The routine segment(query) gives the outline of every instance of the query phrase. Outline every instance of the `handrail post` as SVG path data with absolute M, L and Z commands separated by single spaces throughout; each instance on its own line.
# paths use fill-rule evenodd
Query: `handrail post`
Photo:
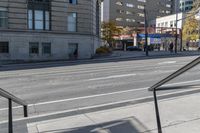
M 13 125 L 12 112 L 12 100 L 10 99 L 8 99 L 8 105 L 9 103 L 8 107 L 9 105 L 8 118 L 9 120 L 8 125 L 8 129 L 9 133 L 13 133 Z
M 161 124 L 159 112 L 158 104 L 156 92 L 156 89 L 153 89 L 154 100 L 155 106 L 156 117 L 157 123 L 158 133 L 162 133 L 162 129 Z
M 27 105 L 22 107 L 24 108 L 24 117 L 28 117 L 28 112 Z

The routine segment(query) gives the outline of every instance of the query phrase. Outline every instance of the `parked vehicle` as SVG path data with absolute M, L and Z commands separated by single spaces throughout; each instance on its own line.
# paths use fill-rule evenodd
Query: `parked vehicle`
M 136 46 L 128 46 L 127 49 L 127 51 L 142 51 L 142 49 Z

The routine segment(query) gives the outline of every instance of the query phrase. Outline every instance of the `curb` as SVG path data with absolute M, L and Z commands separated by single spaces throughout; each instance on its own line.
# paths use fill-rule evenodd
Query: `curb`
M 160 58 L 176 57 L 189 56 L 196 56 L 200 55 L 200 53 L 176 53 L 178 54 L 172 53 L 174 54 L 158 54 L 146 56 L 145 54 L 143 55 L 128 56 L 124 56 L 118 55 L 110 57 L 105 57 L 105 56 L 101 58 L 85 59 L 81 59 L 72 61 L 66 60 L 49 61 L 40 61 L 36 62 L 38 61 L 32 62 L 21 62 L 19 63 L 15 62 L 11 63 L 11 62 L 3 64 L 2 65 L 0 61 L 0 67 L 4 67 L 16 65 L 17 66 L 19 66 L 32 65 L 30 64 L 35 65 L 44 65 L 57 64 L 70 63 L 68 64 L 81 63 L 86 63 L 98 61 L 104 61 L 115 60 L 132 59 L 137 60 L 141 59 L 145 59 Z

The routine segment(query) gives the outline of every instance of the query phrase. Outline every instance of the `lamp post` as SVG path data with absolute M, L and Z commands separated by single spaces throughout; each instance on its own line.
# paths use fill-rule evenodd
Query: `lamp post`
M 177 53 L 178 37 L 178 32 L 177 34 L 178 26 L 178 6 L 180 2 L 178 1 L 180 0 L 176 0 L 175 2 L 175 6 L 176 18 L 176 26 L 175 39 L 175 53 Z
M 148 53 L 148 44 L 147 39 L 148 41 L 147 37 L 148 39 L 147 26 L 148 26 L 147 21 L 147 14 L 146 9 L 144 4 L 144 21 L 145 25 L 144 23 L 145 33 L 145 48 L 146 56 L 150 55 Z

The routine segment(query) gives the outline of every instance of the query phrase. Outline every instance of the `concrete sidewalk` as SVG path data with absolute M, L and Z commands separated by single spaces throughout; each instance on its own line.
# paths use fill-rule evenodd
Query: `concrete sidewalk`
M 27 124 L 29 133 L 157 133 L 156 127 L 157 128 L 155 116 L 154 104 L 153 102 L 145 103 L 117 108 L 97 112 L 89 113 L 84 113 L 80 115 L 73 116 L 57 119 L 35 123 L 31 123 Z M 159 101 L 160 112 L 161 116 L 161 121 L 163 128 L 163 133 L 199 133 L 200 131 L 200 93 L 191 95 L 183 96 Z
M 170 56 L 168 57 L 173 56 L 187 56 L 196 55 L 200 55 L 200 51 L 187 51 L 177 52 L 177 54 L 173 52 L 174 53 L 170 53 L 169 51 L 149 51 L 149 57 L 162 56 L 167 56 L 165 57 Z M 132 57 L 146 57 L 146 53 L 142 51 L 113 51 L 113 53 L 107 58 L 116 57 L 127 57 L 125 58 Z

